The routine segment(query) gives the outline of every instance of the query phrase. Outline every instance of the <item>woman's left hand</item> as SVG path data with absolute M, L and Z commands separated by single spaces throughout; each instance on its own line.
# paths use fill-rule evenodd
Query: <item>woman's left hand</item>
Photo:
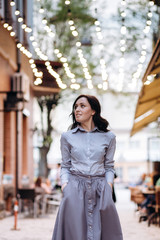
M 68 183 L 64 183 L 61 187 L 62 193 L 64 189 Z
M 110 184 L 111 190 L 113 186 L 112 183 L 108 182 L 109 186 Z

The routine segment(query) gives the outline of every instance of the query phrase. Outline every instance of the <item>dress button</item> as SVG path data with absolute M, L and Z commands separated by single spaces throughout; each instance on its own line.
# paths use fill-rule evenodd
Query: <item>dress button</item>
M 91 203 L 91 199 L 90 198 L 89 203 Z
M 88 227 L 91 229 L 92 227 L 93 226 Z

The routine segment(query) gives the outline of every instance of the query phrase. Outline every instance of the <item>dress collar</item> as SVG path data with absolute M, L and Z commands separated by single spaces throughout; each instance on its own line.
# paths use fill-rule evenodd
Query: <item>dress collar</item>
M 77 131 L 86 132 L 88 132 L 79 125 L 78 126 L 73 129 L 72 128 L 72 133 L 76 133 Z M 104 131 L 99 130 L 98 127 L 95 126 L 94 129 L 93 129 L 89 132 L 96 132 L 94 131 L 102 132 Z

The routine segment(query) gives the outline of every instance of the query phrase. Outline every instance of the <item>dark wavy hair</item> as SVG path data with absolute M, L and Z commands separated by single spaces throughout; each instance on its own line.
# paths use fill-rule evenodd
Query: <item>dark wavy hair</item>
M 71 126 L 71 129 L 74 129 L 78 125 L 80 124 L 76 121 L 74 112 L 76 101 L 77 103 L 77 100 L 83 97 L 87 99 L 93 111 L 94 109 L 95 113 L 93 116 L 93 121 L 95 125 L 98 129 L 103 131 L 106 132 L 110 130 L 107 129 L 109 124 L 107 120 L 101 117 L 101 108 L 100 104 L 98 100 L 95 96 L 87 95 L 79 95 L 75 100 L 72 107 L 72 112 L 71 114 L 73 122 Z

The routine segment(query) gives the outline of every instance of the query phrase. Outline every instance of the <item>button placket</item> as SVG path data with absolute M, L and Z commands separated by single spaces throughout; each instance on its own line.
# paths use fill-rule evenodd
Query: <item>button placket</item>
M 87 133 L 87 159 L 90 160 L 90 135 L 91 134 Z
M 92 183 L 91 176 L 88 176 L 87 186 L 88 200 L 88 239 L 93 239 L 93 214 L 92 216 L 93 208 L 92 193 Z
M 88 240 L 93 240 L 93 213 L 92 215 L 93 211 L 93 207 L 92 192 L 92 180 L 91 176 L 88 176 L 88 179 L 86 183 L 87 190 L 88 200 L 88 224 L 87 222 L 88 228 L 88 235 L 87 233 Z M 89 162 L 90 158 L 90 133 L 87 133 L 87 147 L 86 145 L 87 153 L 87 159 Z

